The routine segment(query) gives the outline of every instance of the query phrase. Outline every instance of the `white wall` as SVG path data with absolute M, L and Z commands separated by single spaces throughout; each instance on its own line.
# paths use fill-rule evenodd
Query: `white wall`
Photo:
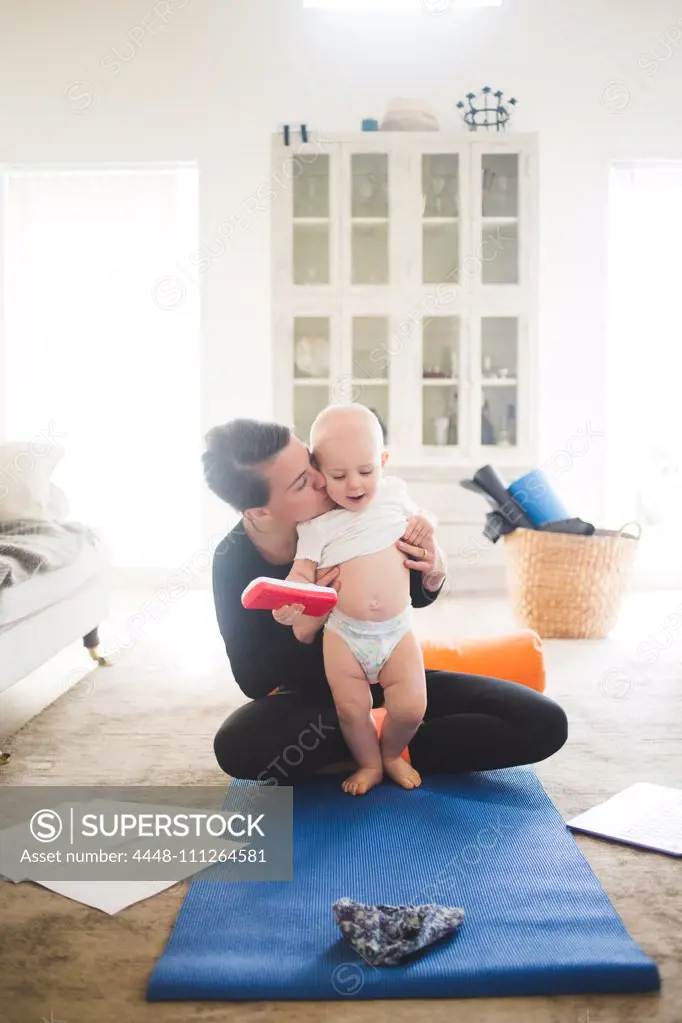
M 682 55 L 676 52 L 682 9 L 672 0 L 505 0 L 505 8 L 447 15 L 347 15 L 301 10 L 301 0 L 160 0 L 53 0 L 6 0 L 0 7 L 0 158 L 3 162 L 198 160 L 201 173 L 201 238 L 206 245 L 242 206 L 226 249 L 202 272 L 188 260 L 185 268 L 203 288 L 203 429 L 239 414 L 269 414 L 269 229 L 267 213 L 246 215 L 242 205 L 269 176 L 269 134 L 281 121 L 305 122 L 330 130 L 357 130 L 363 116 L 381 117 L 389 96 L 421 96 L 433 106 L 444 129 L 461 131 L 455 101 L 487 84 L 518 96 L 514 129 L 541 131 L 540 434 L 544 459 L 561 450 L 580 429 L 605 430 L 607 168 L 611 158 L 682 157 L 681 115 Z M 559 481 L 576 515 L 600 517 L 605 440 L 598 439 Z M 215 534 L 230 519 L 225 508 L 206 496 L 206 538 Z M 665 62 L 643 56 L 654 49 Z

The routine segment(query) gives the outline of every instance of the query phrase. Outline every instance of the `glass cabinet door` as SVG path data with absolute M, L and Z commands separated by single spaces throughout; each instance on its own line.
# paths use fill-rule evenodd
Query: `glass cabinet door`
M 487 316 L 481 318 L 481 411 L 480 442 L 482 446 L 515 447 L 519 442 L 517 428 L 519 384 L 519 322 L 517 317 L 499 316 Z
M 341 291 L 357 296 L 364 295 L 374 288 L 384 288 L 396 284 L 396 268 L 393 247 L 397 238 L 394 222 L 396 212 L 395 191 L 401 175 L 397 162 L 399 157 L 378 133 L 367 132 L 365 141 L 343 143 L 341 147 L 340 186 L 340 256 L 341 262 L 340 279 Z
M 460 369 L 461 349 L 460 318 L 452 316 L 435 316 L 421 319 L 422 350 L 422 444 L 426 446 L 456 446 L 460 444 Z
M 350 153 L 350 283 L 354 285 L 387 285 L 390 280 L 389 236 L 389 158 L 387 153 Z
M 330 155 L 312 151 L 308 155 L 300 154 L 293 158 L 292 178 L 293 184 L 293 284 L 307 286 L 328 285 L 331 281 L 330 253 L 331 235 Z
M 343 404 L 353 402 L 365 405 L 376 413 L 386 434 L 388 430 L 389 406 L 390 317 L 382 315 L 350 315 L 344 319 L 343 341 L 341 347 L 340 372 L 333 377 L 331 389 L 331 402 Z
M 521 159 L 519 153 L 483 152 L 480 157 L 481 217 L 481 232 L 479 248 L 481 263 L 481 281 L 483 285 L 516 285 L 521 284 L 519 258 L 519 231 L 520 205 L 519 172 Z
M 457 283 L 459 274 L 460 246 L 459 216 L 460 210 L 460 182 L 459 153 L 423 153 L 421 163 L 422 214 L 422 261 L 421 284 L 438 284 L 448 281 Z
M 390 346 L 389 341 L 390 319 L 386 316 L 353 316 L 352 321 L 352 387 L 349 399 L 365 405 L 377 413 L 386 431 L 388 425 L 389 407 L 388 367 Z
M 293 321 L 293 419 L 294 433 L 306 444 L 308 440 L 311 426 L 318 413 L 329 403 L 331 366 L 331 323 L 329 317 L 317 316 L 296 316 Z

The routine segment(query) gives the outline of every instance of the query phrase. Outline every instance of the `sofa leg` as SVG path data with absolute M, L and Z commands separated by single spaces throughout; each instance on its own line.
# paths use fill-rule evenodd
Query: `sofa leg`
M 98 646 L 100 641 L 99 636 L 98 627 L 96 627 L 83 637 L 83 643 L 85 647 L 89 649 Z
M 99 666 L 106 666 L 110 663 L 100 654 L 98 627 L 96 627 L 83 638 L 83 644 L 87 649 L 90 656 Z

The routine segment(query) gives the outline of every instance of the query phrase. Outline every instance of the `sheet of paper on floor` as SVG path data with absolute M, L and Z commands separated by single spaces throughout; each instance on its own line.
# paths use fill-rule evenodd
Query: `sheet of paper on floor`
M 147 899 L 177 884 L 178 880 L 158 881 L 78 881 L 50 881 L 32 882 L 72 900 L 113 915 L 136 903 Z

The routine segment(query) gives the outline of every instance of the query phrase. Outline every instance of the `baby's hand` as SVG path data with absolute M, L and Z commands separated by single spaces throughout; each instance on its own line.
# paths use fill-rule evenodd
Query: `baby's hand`
M 417 547 L 424 547 L 424 542 L 433 536 L 434 528 L 433 523 L 424 515 L 419 514 L 409 518 L 406 531 L 402 538 L 405 542 Z
M 300 604 L 291 604 L 272 611 L 273 618 L 280 624 L 291 627 L 304 611 L 304 605 Z

